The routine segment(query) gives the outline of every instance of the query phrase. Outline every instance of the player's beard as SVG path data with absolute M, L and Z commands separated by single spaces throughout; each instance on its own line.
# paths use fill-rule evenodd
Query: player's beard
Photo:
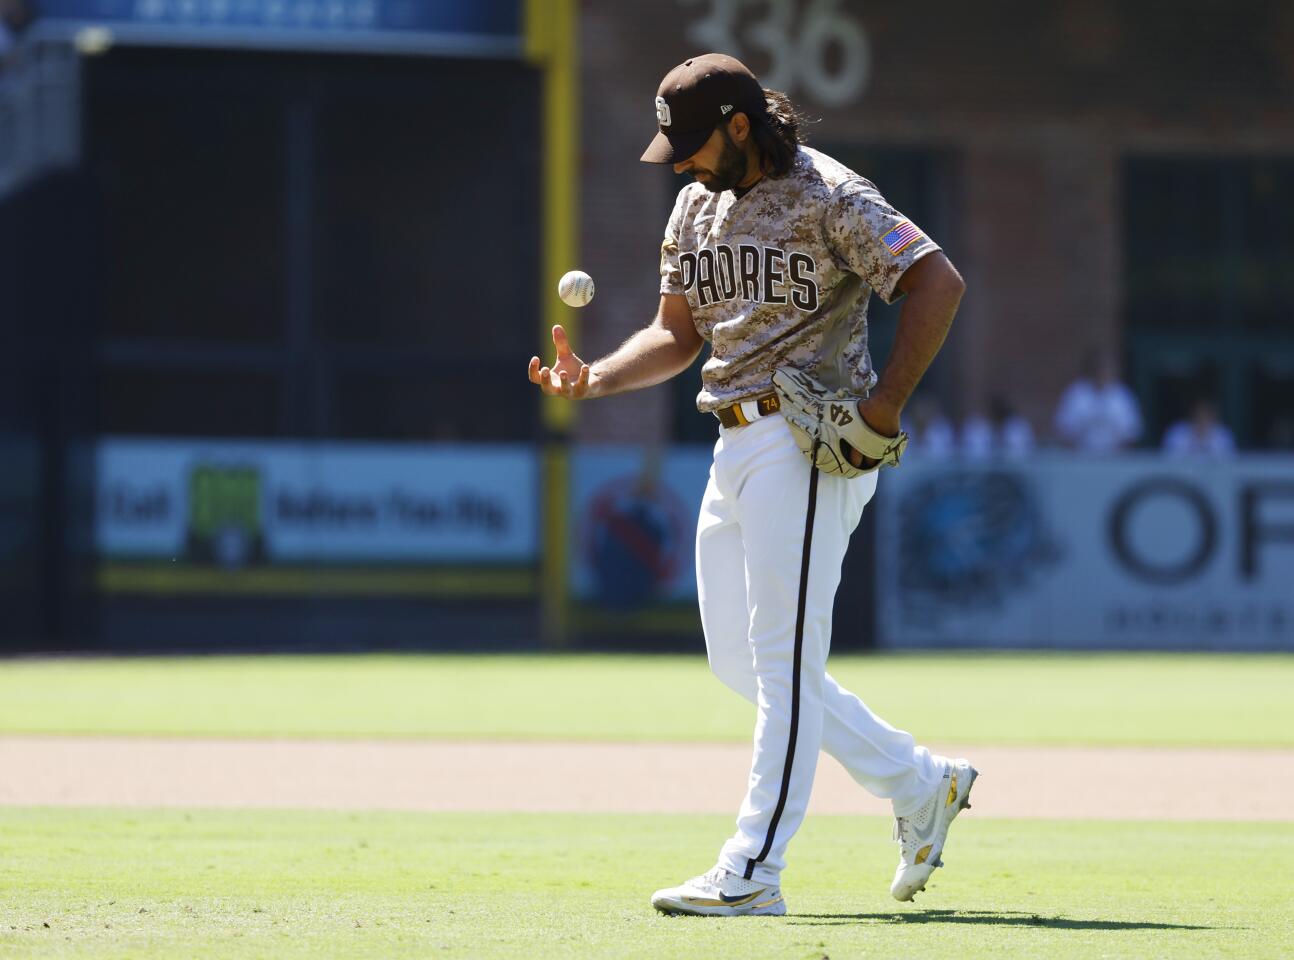
M 707 174 L 707 179 L 702 179 L 694 170 L 694 176 L 708 191 L 717 193 L 736 188 L 746 176 L 747 162 L 745 154 L 732 140 L 726 129 L 720 128 L 724 143 L 713 170 L 701 171 Z

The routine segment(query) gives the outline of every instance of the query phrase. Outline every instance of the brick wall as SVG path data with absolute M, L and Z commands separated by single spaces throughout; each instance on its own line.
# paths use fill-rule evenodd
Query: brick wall
M 717 48 L 741 57 L 762 76 L 783 68 L 795 101 L 816 118 L 810 140 L 923 146 L 950 151 L 955 169 L 948 195 L 948 235 L 937 237 L 966 277 L 969 289 L 949 346 L 955 364 L 948 403 L 965 411 L 1002 388 L 1040 428 L 1088 345 L 1121 348 L 1121 225 L 1119 161 L 1126 152 L 1294 153 L 1294 3 L 1259 0 L 1118 3 L 1113 0 L 1071 0 L 1045 5 L 1017 0 L 981 5 L 935 0 L 920 4 L 734 0 L 739 16 L 725 26 L 712 0 L 609 3 L 587 0 L 582 7 L 583 264 L 598 283 L 598 300 L 582 315 L 581 350 L 600 356 L 650 319 L 655 307 L 658 245 L 673 186 L 670 172 L 637 162 L 655 127 L 652 100 L 660 75 L 690 54 Z M 819 59 L 802 48 L 783 59 L 759 47 L 802 43 L 816 28 L 832 36 L 860 29 L 871 57 L 862 93 L 837 103 L 823 102 L 806 78 Z M 584 406 L 578 432 L 587 439 L 668 439 L 668 393 L 658 389 Z M 847 20 L 811 22 L 809 11 L 835 8 Z M 832 44 L 826 60 L 828 74 L 840 58 L 840 46 Z

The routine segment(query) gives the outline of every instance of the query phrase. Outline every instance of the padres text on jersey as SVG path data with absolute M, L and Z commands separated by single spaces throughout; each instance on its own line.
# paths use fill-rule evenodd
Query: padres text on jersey
M 772 371 L 786 364 L 806 371 L 831 388 L 863 394 L 876 382 L 867 343 L 866 307 L 872 290 L 888 303 L 894 299 L 899 278 L 918 259 L 941 248 L 887 202 L 870 182 L 824 154 L 802 146 L 786 177 L 765 177 L 741 197 L 730 191 L 714 194 L 696 182 L 680 192 L 666 229 L 661 258 L 661 293 L 686 295 L 699 333 L 711 343 L 712 353 L 703 368 L 698 408 L 706 412 L 770 392 Z
M 701 307 L 739 297 L 746 302 L 780 305 L 792 304 L 796 309 L 811 313 L 818 308 L 818 295 L 815 261 L 809 255 L 797 252 L 789 253 L 776 247 L 741 244 L 735 249 L 725 242 L 679 255 L 684 292 L 694 289 Z

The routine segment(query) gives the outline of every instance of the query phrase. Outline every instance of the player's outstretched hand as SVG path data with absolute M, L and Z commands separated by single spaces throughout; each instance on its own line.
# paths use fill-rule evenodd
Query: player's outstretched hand
M 592 376 L 590 367 L 572 352 L 562 325 L 554 325 L 552 335 L 557 357 L 552 367 L 542 366 L 539 356 L 533 356 L 529 364 L 528 373 L 530 381 L 538 385 L 544 394 L 575 399 L 584 397 L 589 393 Z

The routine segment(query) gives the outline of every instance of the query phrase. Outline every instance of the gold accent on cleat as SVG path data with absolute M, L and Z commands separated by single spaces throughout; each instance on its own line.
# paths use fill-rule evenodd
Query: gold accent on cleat
M 688 897 L 682 898 L 689 904 L 694 906 L 715 907 L 734 907 L 746 905 L 765 892 L 767 888 L 762 888 L 747 896 L 731 899 L 708 899 Z
M 760 909 L 774 905 L 777 903 L 782 901 L 783 898 L 780 894 L 772 899 L 759 903 L 753 904 L 751 909 Z
M 918 853 L 915 859 L 915 864 L 921 864 L 925 863 L 932 849 L 932 845 L 925 845 Z
M 951 783 L 946 805 L 952 805 L 955 801 L 957 794 L 957 776 L 955 772 L 951 776 Z

